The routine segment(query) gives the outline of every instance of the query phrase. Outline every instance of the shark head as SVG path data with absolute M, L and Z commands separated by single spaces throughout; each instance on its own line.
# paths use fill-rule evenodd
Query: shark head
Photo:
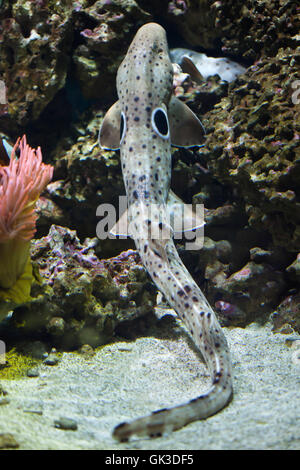
M 136 34 L 123 61 L 119 67 L 117 75 L 117 85 L 118 101 L 106 112 L 99 134 L 99 141 L 102 148 L 109 149 L 120 149 L 123 177 L 130 207 L 129 222 L 134 221 L 134 213 L 140 219 L 131 233 L 136 232 L 134 238 L 148 238 L 149 204 L 153 205 L 151 215 L 152 222 L 151 226 L 155 227 L 155 221 L 166 229 L 162 230 L 163 234 L 170 233 L 166 208 L 170 193 L 171 165 L 171 145 L 186 147 L 200 146 L 204 139 L 204 129 L 199 119 L 185 104 L 173 95 L 173 69 L 169 54 L 165 30 L 157 23 L 148 23 L 141 27 Z M 119 229 L 115 234 L 122 234 Z
M 131 44 L 125 57 L 118 70 L 117 79 L 117 88 L 121 109 L 121 113 L 126 123 L 122 129 L 125 137 L 125 126 L 129 140 L 133 134 L 135 141 L 137 131 L 142 140 L 152 138 L 153 131 L 164 140 L 169 140 L 168 107 L 172 93 L 173 75 L 173 69 L 169 56 L 165 30 L 159 25 L 155 23 L 149 23 L 140 28 Z
M 124 143 L 124 137 L 133 134 L 136 142 L 136 132 L 139 132 L 139 140 L 148 140 L 152 131 L 165 140 L 170 139 L 172 145 L 180 147 L 191 147 L 203 145 L 205 131 L 200 121 L 192 111 L 172 94 L 173 88 L 173 69 L 169 54 L 165 30 L 159 25 L 155 23 L 147 23 L 138 30 L 117 72 L 117 90 L 119 99 L 107 112 L 101 126 L 99 134 L 99 143 L 102 148 L 112 150 L 118 150 Z

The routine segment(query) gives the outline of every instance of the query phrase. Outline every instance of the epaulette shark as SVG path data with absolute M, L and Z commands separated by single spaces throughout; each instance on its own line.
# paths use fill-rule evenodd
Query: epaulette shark
M 218 412 L 229 402 L 232 396 L 231 360 L 225 336 L 212 308 L 182 262 L 174 245 L 173 236 L 176 229 L 171 225 L 177 217 L 173 208 L 185 218 L 181 227 L 197 228 L 201 222 L 188 211 L 177 210 L 185 204 L 170 190 L 171 168 L 171 146 L 190 147 L 203 145 L 205 131 L 200 121 L 185 104 L 173 95 L 173 70 L 169 55 L 165 30 L 157 23 L 147 23 L 138 30 L 117 73 L 117 84 L 118 100 L 106 113 L 99 132 L 99 143 L 103 149 L 120 149 L 121 164 L 128 202 L 128 211 L 122 216 L 127 218 L 129 235 L 133 238 L 142 261 L 151 278 L 184 323 L 205 360 L 211 376 L 211 386 L 208 391 L 185 403 L 155 411 L 150 415 L 119 424 L 113 431 L 113 436 L 120 441 L 127 441 L 132 435 L 156 437 L 180 428 L 194 421 L 204 419 Z M 121 233 L 123 224 L 120 220 L 112 231 L 117 234 Z

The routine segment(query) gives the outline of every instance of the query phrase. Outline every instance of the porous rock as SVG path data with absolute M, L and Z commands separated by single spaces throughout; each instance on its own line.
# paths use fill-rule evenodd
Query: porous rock
M 112 339 L 116 327 L 124 321 L 128 322 L 153 312 L 153 307 L 155 303 L 156 291 L 148 280 L 145 270 L 139 263 L 139 258 L 136 251 L 130 250 L 114 258 L 103 260 L 99 260 L 95 254 L 94 249 L 97 239 L 87 239 L 82 245 L 77 237 L 76 232 L 63 227 L 52 225 L 47 236 L 32 242 L 32 260 L 37 264 L 42 280 L 42 285 L 36 284 L 32 290 L 33 300 L 28 304 L 15 309 L 13 319 L 19 332 L 32 337 L 46 335 L 51 343 L 57 347 L 63 347 L 68 349 L 88 344 L 94 347 L 105 343 Z

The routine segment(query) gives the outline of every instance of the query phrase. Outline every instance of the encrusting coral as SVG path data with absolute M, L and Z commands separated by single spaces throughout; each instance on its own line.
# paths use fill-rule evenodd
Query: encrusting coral
M 40 147 L 36 150 L 28 146 L 25 135 L 17 140 L 12 152 L 9 165 L 0 167 L 0 299 L 4 300 L 4 304 L 12 302 L 18 304 L 30 300 L 30 289 L 34 277 L 29 254 L 30 242 L 36 232 L 36 221 L 35 206 L 40 194 L 53 177 L 53 166 L 42 163 L 42 155 Z M 0 306 L 0 316 L 7 309 Z M 16 152 L 18 148 L 21 155 L 17 159 Z
M 33 298 L 30 302 L 16 308 L 11 323 L 21 332 L 22 338 L 26 337 L 46 338 L 56 347 L 68 349 L 76 348 L 86 344 L 95 347 L 111 341 L 114 335 L 121 334 L 128 338 L 132 333 L 129 326 L 135 320 L 135 327 L 142 327 L 144 323 L 155 321 L 154 308 L 156 301 L 156 290 L 149 280 L 136 251 L 129 250 L 109 259 L 99 259 L 97 255 L 98 238 L 87 238 L 81 243 L 75 231 L 56 225 L 52 225 L 47 236 L 31 241 L 31 260 L 37 265 L 42 279 L 42 283 L 34 283 L 31 293 Z

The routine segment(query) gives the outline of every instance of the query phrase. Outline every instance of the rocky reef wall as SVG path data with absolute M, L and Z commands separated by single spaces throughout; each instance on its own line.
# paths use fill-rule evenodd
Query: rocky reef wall
M 13 328 L 20 328 L 24 335 L 44 334 L 58 347 L 76 347 L 83 343 L 101 344 L 111 339 L 120 323 L 143 317 L 154 310 L 156 292 L 138 259 L 131 241 L 96 239 L 96 208 L 103 203 L 117 204 L 119 195 L 125 194 L 118 153 L 100 150 L 97 144 L 98 129 L 105 112 L 116 98 L 115 77 L 117 69 L 137 29 L 146 22 L 156 21 L 166 28 L 170 47 L 188 47 L 217 56 L 227 56 L 243 64 L 248 70 L 229 85 L 216 75 L 198 84 L 187 76 L 178 76 L 174 92 L 199 115 L 207 131 L 205 147 L 191 150 L 173 149 L 172 189 L 188 203 L 204 203 L 206 220 L 204 248 L 198 252 L 186 252 L 178 245 L 182 258 L 225 324 L 245 325 L 255 319 L 264 320 L 272 315 L 275 331 L 299 330 L 300 235 L 299 184 L 300 175 L 299 70 L 300 64 L 299 7 L 295 1 L 228 1 L 164 0 L 149 2 L 142 0 L 31 1 L 3 0 L 0 13 L 0 79 L 5 83 L 7 102 L 0 104 L 0 132 L 11 144 L 25 131 L 32 145 L 41 145 L 44 159 L 55 166 L 54 179 L 39 202 L 38 238 L 32 243 L 32 258 L 39 268 L 43 282 L 33 288 L 34 301 L 15 310 L 12 321 Z

